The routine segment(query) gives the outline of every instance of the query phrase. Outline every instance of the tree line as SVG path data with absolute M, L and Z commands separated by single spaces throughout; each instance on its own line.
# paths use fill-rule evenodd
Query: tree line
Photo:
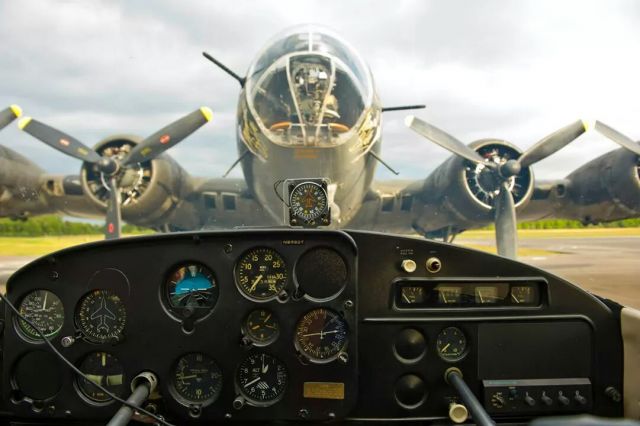
M 57 215 L 33 217 L 25 221 L 5 219 L 0 219 L 0 236 L 11 237 L 27 237 L 48 236 L 104 234 L 104 225 L 87 222 L 68 221 Z M 594 225 L 584 225 L 579 221 L 555 219 L 518 223 L 518 229 L 564 229 L 599 228 L 640 227 L 640 218 L 635 218 Z M 133 234 L 154 232 L 150 229 L 127 224 L 123 225 L 123 233 L 129 233 Z M 492 229 L 491 225 L 484 229 Z

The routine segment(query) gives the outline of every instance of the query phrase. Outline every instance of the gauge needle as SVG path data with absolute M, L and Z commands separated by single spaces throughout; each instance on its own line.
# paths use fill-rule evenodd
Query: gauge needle
M 514 300 L 516 303 L 520 303 L 520 302 L 516 296 L 512 293 L 511 296 Z
M 184 381 L 184 380 L 191 379 L 199 377 L 198 376 L 194 374 L 195 375 L 185 376 L 177 376 L 177 378 Z
M 340 332 L 337 330 L 333 330 L 329 331 L 322 331 L 315 333 L 304 334 L 303 337 L 307 337 L 319 335 L 322 336 L 328 334 L 334 334 Z
M 480 302 L 483 303 L 484 303 L 484 298 L 483 300 L 482 292 L 480 291 L 478 291 L 478 295 L 480 298 Z
M 252 293 L 255 289 L 260 281 L 262 280 L 263 276 L 261 273 L 260 275 L 258 275 L 252 284 L 251 289 L 250 287 L 249 293 Z
M 403 293 L 402 296 L 406 301 L 407 303 L 411 303 L 411 300 L 406 296 L 407 295 Z
M 256 383 L 261 380 L 261 377 L 258 377 L 244 385 L 245 389 L 246 388 Z
M 265 322 L 265 325 L 270 318 L 272 314 L 270 312 L 269 314 L 263 321 L 264 324 Z
M 45 295 L 43 303 L 41 310 L 42 311 L 44 311 L 46 309 L 46 305 L 48 294 L 48 292 L 45 292 Z
M 262 367 L 261 372 L 262 374 L 266 374 L 269 368 L 269 364 L 265 365 L 265 356 L 263 353 L 262 358 Z
M 443 353 L 450 347 L 450 343 L 447 343 L 441 350 L 442 354 Z

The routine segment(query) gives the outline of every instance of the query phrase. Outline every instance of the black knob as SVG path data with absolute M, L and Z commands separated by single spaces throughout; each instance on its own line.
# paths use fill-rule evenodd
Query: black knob
M 532 407 L 536 405 L 536 400 L 527 394 L 524 399 L 524 400 L 527 405 Z
M 586 405 L 587 403 L 587 399 L 578 392 L 575 393 L 574 399 L 578 404 L 582 405 Z
M 402 361 L 415 362 L 422 358 L 426 350 L 426 341 L 424 335 L 418 329 L 409 328 L 401 331 L 396 338 L 394 344 L 395 351 L 397 355 Z
M 544 404 L 548 406 L 551 406 L 553 403 L 553 399 L 548 396 L 543 392 L 541 399 Z
M 404 408 L 411 409 L 416 408 L 422 404 L 426 398 L 427 395 L 425 383 L 419 376 L 412 374 L 408 374 L 399 378 L 395 385 L 395 394 L 397 402 Z
M 570 400 L 565 396 L 561 393 L 559 393 L 558 398 L 558 400 L 562 405 L 567 406 L 570 404 Z

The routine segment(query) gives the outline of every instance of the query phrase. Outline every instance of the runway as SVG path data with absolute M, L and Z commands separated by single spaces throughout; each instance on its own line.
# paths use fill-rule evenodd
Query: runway
M 618 237 L 542 238 L 520 238 L 519 247 L 525 249 L 540 250 L 548 253 L 520 257 L 520 261 L 531 264 L 561 277 L 591 292 L 613 300 L 623 305 L 640 309 L 640 236 L 627 237 L 619 236 Z M 469 243 L 475 245 L 481 244 L 489 246 L 493 245 L 493 240 L 485 239 L 461 239 L 455 243 L 465 244 Z
M 535 253 L 531 255 L 522 256 L 519 260 L 546 270 L 584 288 L 588 291 L 613 300 L 623 305 L 640 308 L 640 236 L 618 236 L 614 237 L 547 237 L 521 238 L 518 243 L 524 253 Z M 0 256 L 0 291 L 4 291 L 4 284 L 12 272 L 36 257 L 30 256 Z M 455 240 L 457 244 L 489 247 L 494 244 L 490 234 L 485 237 L 479 237 Z

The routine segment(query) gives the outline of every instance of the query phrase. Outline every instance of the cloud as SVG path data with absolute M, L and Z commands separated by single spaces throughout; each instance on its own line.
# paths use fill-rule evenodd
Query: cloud
M 0 2 L 0 70 L 0 105 L 19 103 L 26 112 L 91 144 L 113 133 L 133 133 L 144 136 L 203 104 L 214 108 L 215 120 L 170 152 L 192 175 L 218 177 L 236 157 L 234 121 L 239 85 L 199 55 L 205 49 L 243 75 L 257 53 L 272 36 L 292 25 L 315 22 L 335 29 L 359 51 L 371 68 L 384 105 L 426 103 L 429 108 L 415 113 L 466 142 L 487 137 L 506 139 L 525 149 L 552 131 L 581 117 L 599 118 L 632 137 L 640 138 L 637 102 L 640 98 L 637 71 L 640 67 L 640 30 L 637 26 L 640 10 L 636 1 L 572 1 L 532 0 L 515 2 L 423 1 L 256 1 L 236 2 L 168 1 L 58 1 Z M 414 134 L 403 126 L 404 113 L 388 113 L 385 117 L 383 156 L 407 178 L 423 178 L 449 154 Z M 591 133 L 535 167 L 537 178 L 557 178 L 616 146 L 599 135 Z M 51 173 L 76 173 L 80 164 L 15 130 L 6 128 L 0 135 L 0 143 L 29 156 Z M 388 179 L 393 176 L 380 167 L 377 178 Z

